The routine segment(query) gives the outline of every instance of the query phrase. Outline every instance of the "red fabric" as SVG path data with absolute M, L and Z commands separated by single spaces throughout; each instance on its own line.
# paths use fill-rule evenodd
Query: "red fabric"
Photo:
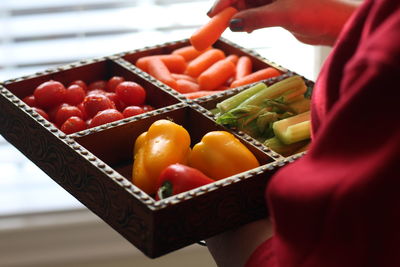
M 365 0 L 346 25 L 333 50 L 323 67 L 314 89 L 312 111 L 313 142 L 306 156 L 282 168 L 272 179 L 266 191 L 266 196 L 274 225 L 274 236 L 263 244 L 253 253 L 248 261 L 246 266 L 291 267 L 297 266 L 308 267 L 328 267 L 332 266 L 349 267 L 373 267 L 400 266 L 400 0 Z

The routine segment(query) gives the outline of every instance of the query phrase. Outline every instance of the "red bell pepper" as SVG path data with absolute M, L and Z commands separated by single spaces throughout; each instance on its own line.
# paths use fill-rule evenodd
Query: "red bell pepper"
M 178 164 L 172 164 L 165 168 L 161 173 L 159 177 L 158 190 L 156 198 L 161 199 L 184 192 L 188 191 L 206 184 L 216 181 L 208 177 L 200 171 L 194 168 L 182 164 L 176 163 Z

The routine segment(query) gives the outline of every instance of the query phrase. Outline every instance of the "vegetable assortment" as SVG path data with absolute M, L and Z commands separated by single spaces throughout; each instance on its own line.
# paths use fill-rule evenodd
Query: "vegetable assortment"
M 304 81 L 300 76 L 295 75 L 284 79 L 270 86 L 263 83 L 259 83 L 233 96 L 218 103 L 213 111 L 216 117 L 216 122 L 229 128 L 240 130 L 246 133 L 282 155 L 286 156 L 294 153 L 308 143 L 310 138 L 310 99 L 304 96 L 308 89 Z
M 225 131 L 212 131 L 205 134 L 200 142 L 190 148 L 191 141 L 190 136 L 185 128 L 169 120 L 161 119 L 156 121 L 143 133 L 136 139 L 133 151 L 133 159 L 132 180 L 134 184 L 150 195 L 155 195 L 161 189 L 161 195 L 165 197 L 168 191 L 168 194 L 180 192 L 245 171 L 259 166 L 259 162 L 249 149 L 244 145 L 233 135 Z M 165 185 L 168 180 L 169 184 Z M 162 188 L 166 186 L 170 188 Z
M 124 77 L 114 76 L 107 80 L 97 80 L 87 85 L 83 80 L 75 80 L 67 86 L 58 81 L 50 80 L 42 83 L 34 90 L 33 94 L 23 98 L 23 101 L 46 119 L 50 121 L 64 133 L 69 134 L 107 123 L 143 113 L 153 109 L 153 107 L 145 104 L 146 95 L 146 90 L 140 85 L 132 81 L 125 81 Z

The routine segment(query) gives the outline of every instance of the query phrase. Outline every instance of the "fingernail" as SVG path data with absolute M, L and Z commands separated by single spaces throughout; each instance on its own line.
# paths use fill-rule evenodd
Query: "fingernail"
M 244 26 L 243 23 L 243 19 L 237 18 L 230 20 L 230 24 L 229 26 L 231 30 L 235 32 L 242 31 L 243 31 Z
M 207 13 L 208 17 L 210 15 L 213 9 L 212 7 Z

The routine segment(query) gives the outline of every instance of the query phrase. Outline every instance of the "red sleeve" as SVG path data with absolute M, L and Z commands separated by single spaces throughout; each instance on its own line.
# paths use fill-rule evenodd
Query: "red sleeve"
M 307 155 L 281 169 L 271 181 L 267 189 L 267 198 L 274 226 L 274 236 L 256 250 L 250 258 L 247 266 L 274 266 L 280 267 L 293 266 L 314 267 L 400 266 L 400 6 L 399 0 L 377 0 L 366 2 L 363 12 L 358 17 L 363 21 L 355 22 L 359 27 L 349 31 L 336 46 L 324 70 L 323 76 L 316 86 L 323 105 L 313 109 L 317 119 L 313 142 Z M 354 34 L 359 34 L 357 48 L 350 54 L 348 59 L 343 57 L 354 38 Z M 331 70 L 332 67 L 342 67 L 341 69 Z

